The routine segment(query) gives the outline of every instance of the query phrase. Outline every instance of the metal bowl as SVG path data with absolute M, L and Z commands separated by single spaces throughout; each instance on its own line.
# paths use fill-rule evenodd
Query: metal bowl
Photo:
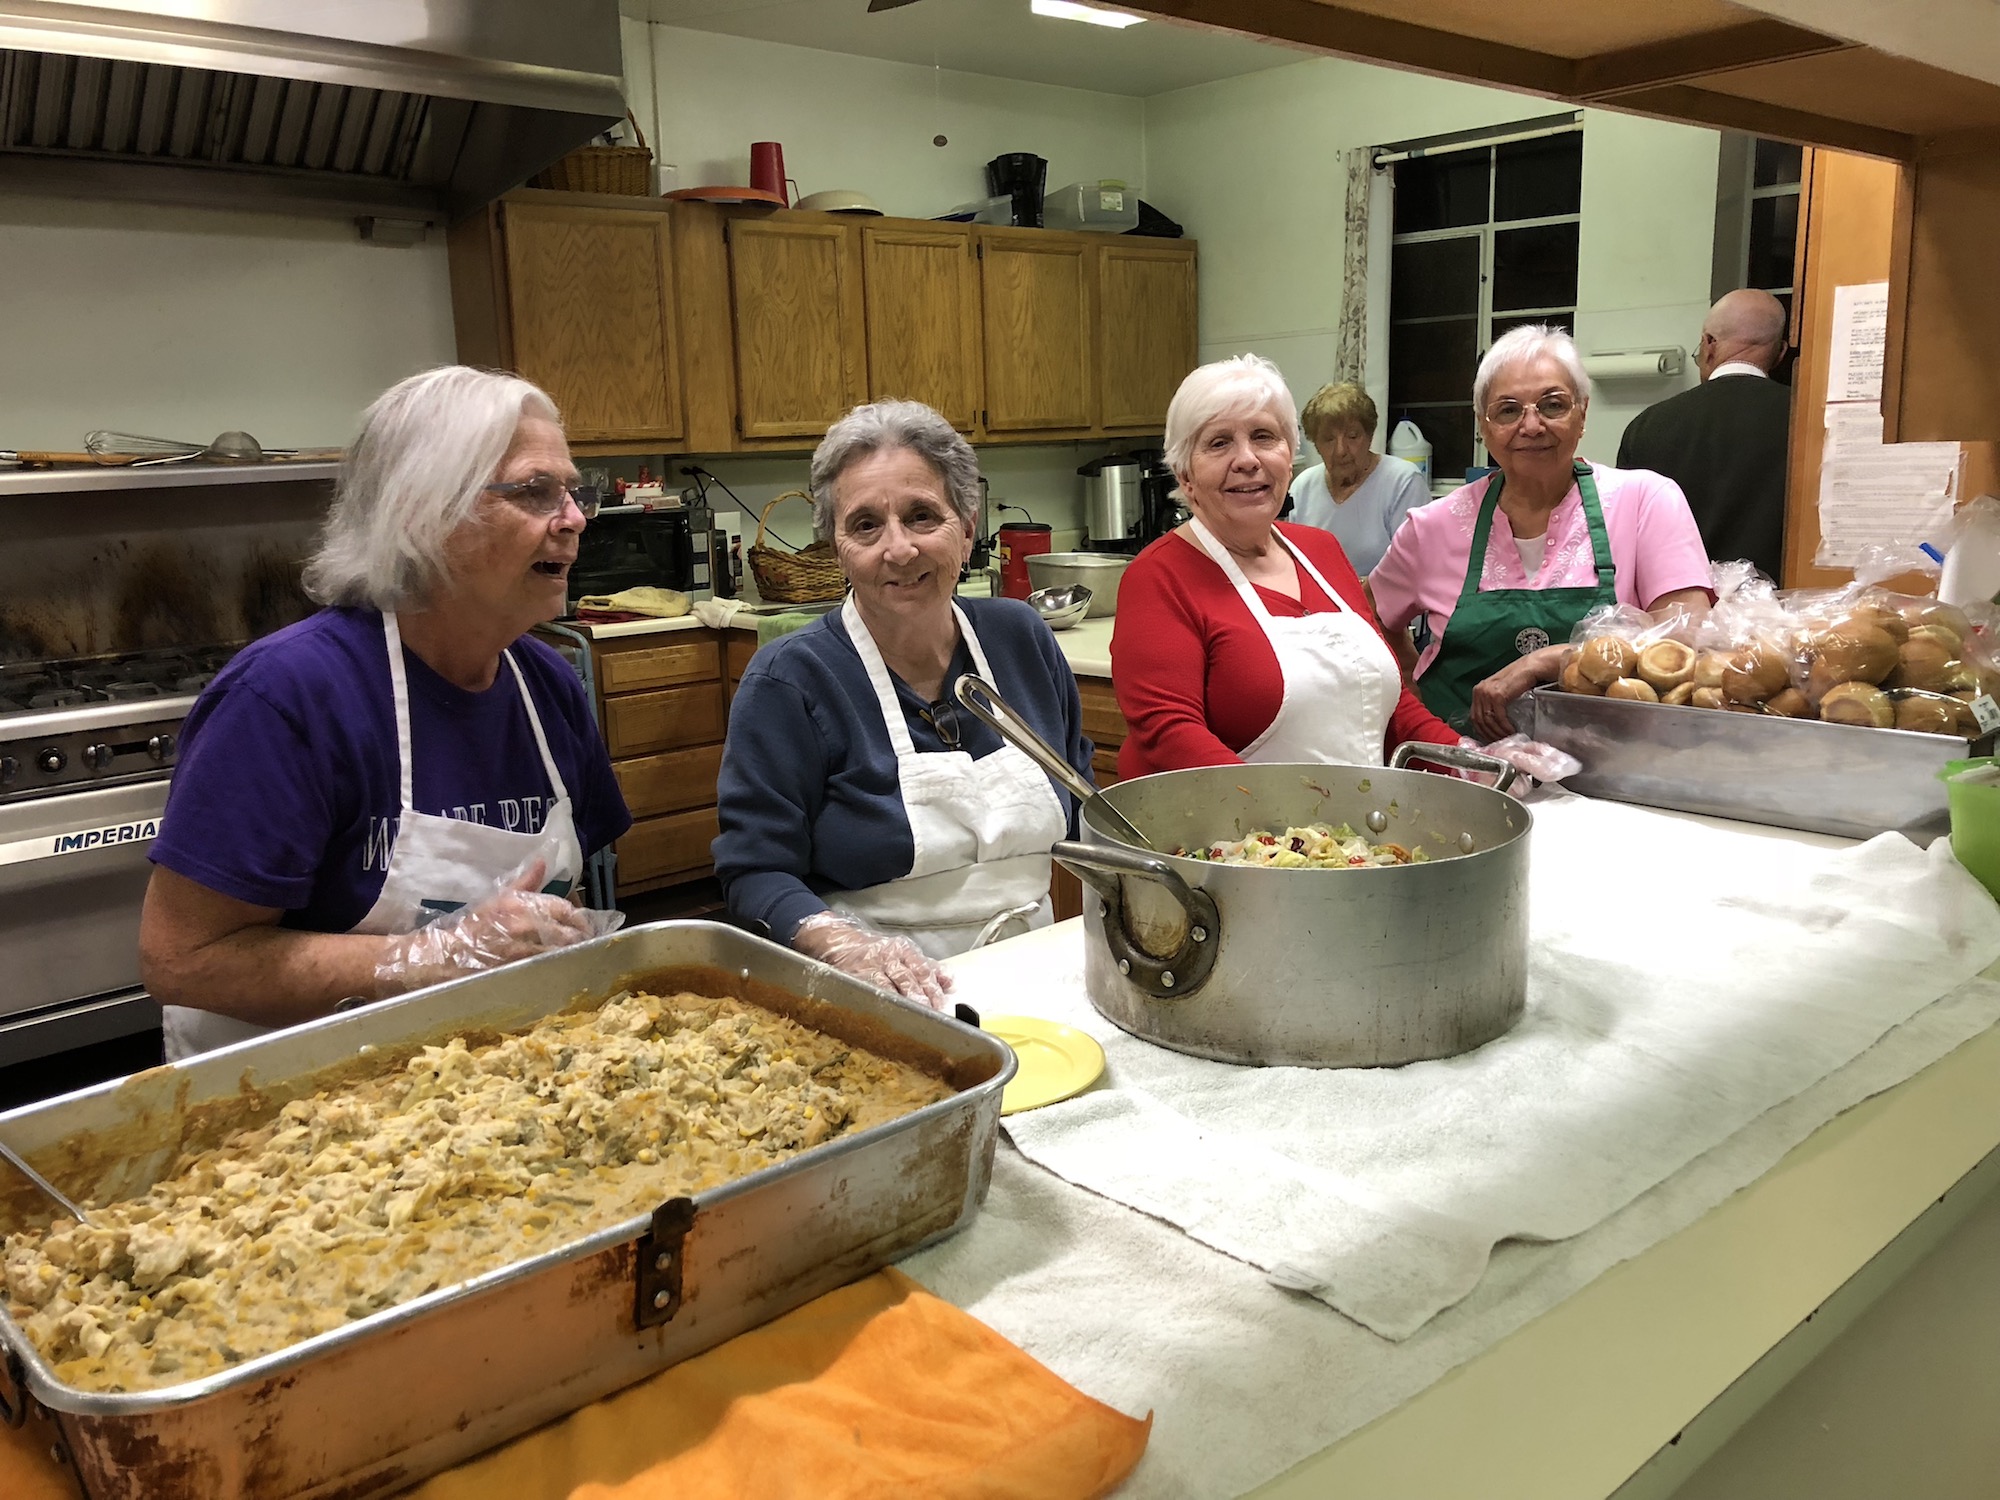
M 1093 596 L 1092 590 L 1083 584 L 1067 584 L 1034 590 L 1027 597 L 1027 601 L 1054 631 L 1068 629 L 1080 622 L 1088 612 Z
M 1118 588 L 1124 572 L 1133 559 L 1127 554 L 1094 552 L 1066 552 L 1029 555 L 1027 561 L 1030 584 L 1036 589 L 1050 589 L 1065 585 L 1083 585 L 1091 590 L 1093 597 L 1086 618 L 1108 617 L 1115 613 Z

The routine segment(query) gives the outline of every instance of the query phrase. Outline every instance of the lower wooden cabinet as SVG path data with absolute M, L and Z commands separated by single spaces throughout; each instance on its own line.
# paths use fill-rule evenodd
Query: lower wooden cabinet
M 719 830 L 717 810 L 713 805 L 680 813 L 639 820 L 618 844 L 617 890 L 622 895 L 698 878 L 712 871 L 711 845 Z M 713 797 L 714 787 L 711 781 L 708 794 Z
M 1127 733 L 1126 721 L 1118 707 L 1112 684 L 1106 679 L 1086 677 L 1078 681 L 1084 731 L 1093 743 L 1092 776 L 1100 791 L 1117 783 L 1118 752 Z M 1051 898 L 1056 921 L 1080 915 L 1083 909 L 1081 886 L 1077 878 L 1059 866 L 1053 872 Z
M 726 709 L 720 677 L 715 682 L 616 696 L 607 694 L 604 706 L 604 733 L 614 759 L 644 752 L 722 740 L 726 726 Z
M 715 803 L 722 745 L 714 744 L 615 761 L 614 772 L 629 809 L 635 820 Z

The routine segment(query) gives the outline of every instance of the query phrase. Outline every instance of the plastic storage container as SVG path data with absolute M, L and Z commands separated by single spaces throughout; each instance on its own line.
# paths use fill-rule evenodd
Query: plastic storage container
M 940 221 L 967 222 L 990 225 L 1010 225 L 1013 221 L 1011 196 L 1003 194 L 961 204 L 946 214 L 938 216 Z
M 1122 182 L 1114 180 L 1072 183 L 1047 195 L 1043 203 L 1044 228 L 1124 233 L 1137 227 L 1139 220 L 1138 195 Z
M 1962 866 L 1996 896 L 2000 898 L 2000 783 L 1953 780 L 1962 771 L 1994 764 L 1991 757 L 1949 761 L 1937 774 L 1946 784 L 1950 815 L 1952 851 Z
M 1405 420 L 1398 423 L 1391 435 L 1387 445 L 1388 454 L 1411 463 L 1421 471 L 1427 484 L 1433 479 L 1432 464 L 1433 447 L 1416 423 Z

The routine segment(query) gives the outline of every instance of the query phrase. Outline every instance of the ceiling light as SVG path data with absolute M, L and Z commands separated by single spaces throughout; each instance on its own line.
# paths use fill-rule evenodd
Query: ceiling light
M 1031 0 L 1031 13 L 1041 16 L 1072 20 L 1120 29 L 1138 24 L 1146 18 L 1117 11 L 1101 9 L 1069 0 Z

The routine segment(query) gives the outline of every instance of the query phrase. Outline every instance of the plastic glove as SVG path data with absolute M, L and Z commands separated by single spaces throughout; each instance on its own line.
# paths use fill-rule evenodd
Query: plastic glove
M 1520 734 L 1515 734 L 1483 746 L 1469 738 L 1461 739 L 1461 745 L 1510 764 L 1523 774 L 1543 783 L 1558 782 L 1581 769 L 1581 762 L 1563 750 Z
M 615 931 L 625 919 L 622 912 L 587 909 L 539 889 L 546 877 L 546 861 L 538 857 L 505 882 L 493 896 L 394 939 L 375 967 L 378 994 L 397 994 L 495 967 Z
M 830 910 L 806 918 L 794 933 L 790 946 L 863 982 L 940 1011 L 948 1010 L 952 979 L 909 938 L 874 932 Z

